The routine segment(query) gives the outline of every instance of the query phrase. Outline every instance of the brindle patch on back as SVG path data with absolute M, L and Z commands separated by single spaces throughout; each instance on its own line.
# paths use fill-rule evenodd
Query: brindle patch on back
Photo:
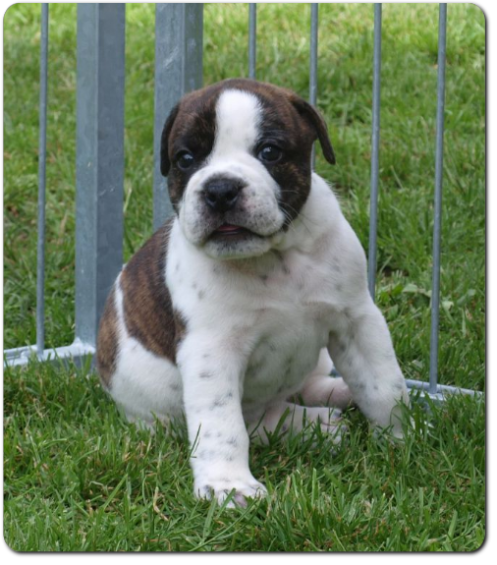
M 178 322 L 178 316 L 174 314 L 170 294 L 165 283 L 165 268 L 168 243 L 172 220 L 170 220 L 155 233 L 140 250 L 136 253 L 123 270 L 120 281 L 123 294 L 123 307 L 125 324 L 128 334 L 139 341 L 150 352 L 175 362 L 177 341 L 184 325 L 183 321 Z
M 118 344 L 118 318 L 115 303 L 115 287 L 113 287 L 107 299 L 103 314 L 101 319 L 98 336 L 98 344 L 96 358 L 98 372 L 105 387 L 110 388 L 111 379 L 116 367 L 116 363 Z

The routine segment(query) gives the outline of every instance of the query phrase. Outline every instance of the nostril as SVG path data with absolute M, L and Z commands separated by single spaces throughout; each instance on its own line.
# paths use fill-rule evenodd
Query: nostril
M 205 195 L 205 199 L 208 205 L 209 205 L 212 207 L 216 206 L 217 198 L 216 194 L 210 191 L 206 190 Z
M 228 204 L 229 203 L 234 203 L 237 199 L 239 194 L 239 190 L 237 189 L 232 189 L 227 192 L 225 197 Z

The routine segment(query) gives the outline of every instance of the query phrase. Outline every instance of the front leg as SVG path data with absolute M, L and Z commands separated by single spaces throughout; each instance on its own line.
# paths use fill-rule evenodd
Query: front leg
M 347 308 L 340 317 L 340 322 L 335 331 L 330 334 L 329 351 L 334 363 L 350 389 L 354 401 L 372 423 L 384 428 L 391 426 L 393 435 L 402 438 L 402 429 L 399 402 L 410 404 L 406 384 L 396 358 L 388 328 L 382 315 L 371 299 L 368 294 L 362 302 L 353 307 Z
M 249 439 L 241 410 L 242 380 L 244 368 L 243 356 L 228 347 L 229 340 L 222 340 L 217 344 L 213 343 L 212 336 L 195 334 L 187 337 L 181 345 L 178 354 L 178 361 L 183 381 L 184 406 L 191 449 L 191 464 L 194 476 L 194 492 L 196 496 L 203 498 L 215 497 L 221 504 L 231 491 L 235 489 L 234 502 L 244 506 L 246 497 L 255 497 L 266 493 L 264 486 L 253 478 L 248 463 Z

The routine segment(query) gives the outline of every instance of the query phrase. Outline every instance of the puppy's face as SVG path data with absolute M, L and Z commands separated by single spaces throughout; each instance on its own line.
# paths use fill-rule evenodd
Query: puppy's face
M 161 152 L 161 172 L 168 177 L 168 185 L 171 201 L 178 215 L 183 232 L 189 241 L 204 250 L 209 256 L 217 258 L 237 258 L 257 256 L 268 251 L 298 215 L 309 194 L 311 178 L 310 156 L 313 142 L 319 137 L 325 156 L 330 163 L 334 163 L 334 156 L 323 120 L 311 106 L 291 92 L 274 86 L 244 79 L 237 79 L 222 82 L 187 95 L 171 113 L 163 129 Z

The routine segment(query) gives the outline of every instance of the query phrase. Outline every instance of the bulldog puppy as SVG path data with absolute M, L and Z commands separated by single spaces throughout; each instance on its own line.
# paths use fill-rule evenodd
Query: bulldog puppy
M 408 394 L 385 321 L 367 289 L 365 254 L 355 234 L 343 216 L 336 198 L 328 184 L 311 170 L 311 148 L 318 139 L 328 163 L 336 163 L 324 121 L 313 107 L 289 90 L 251 80 L 233 78 L 186 95 L 172 111 L 162 131 L 161 172 L 168 177 L 168 188 L 175 215 L 138 251 L 120 273 L 109 296 L 101 322 L 97 350 L 97 366 L 106 389 L 130 420 L 152 427 L 157 419 L 166 424 L 170 419 L 185 416 L 191 445 L 195 495 L 224 501 L 233 488 L 237 505 L 267 491 L 252 475 L 248 463 L 249 433 L 264 439 L 277 429 L 298 431 L 311 421 L 340 441 L 339 411 L 353 401 L 375 426 L 390 427 L 395 437 L 402 434 L 398 402 L 408 403 Z M 343 379 L 330 377 L 331 357 Z M 305 408 L 288 400 L 297 398 L 309 406 Z

